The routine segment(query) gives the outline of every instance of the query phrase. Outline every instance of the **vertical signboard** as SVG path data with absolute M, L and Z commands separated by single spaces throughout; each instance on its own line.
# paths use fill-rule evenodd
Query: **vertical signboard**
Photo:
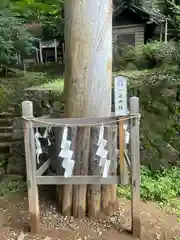
M 126 78 L 122 76 L 118 76 L 114 78 L 114 92 L 115 102 L 114 100 L 115 106 L 115 116 L 126 116 L 128 112 L 127 107 L 127 78 Z

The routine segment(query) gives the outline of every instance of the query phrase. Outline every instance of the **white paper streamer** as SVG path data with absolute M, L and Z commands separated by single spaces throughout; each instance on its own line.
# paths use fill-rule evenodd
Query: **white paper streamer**
M 105 163 L 103 173 L 103 178 L 107 178 L 108 176 L 109 169 L 111 161 L 110 160 L 106 160 Z
M 108 151 L 104 149 L 101 149 L 97 151 L 96 155 L 102 158 L 107 158 L 108 152 Z
M 102 124 L 99 131 L 99 136 L 97 146 L 100 146 L 102 139 L 103 141 L 104 135 L 104 127 L 103 122 Z
M 66 140 L 62 140 L 60 148 L 65 149 L 69 149 L 71 144 L 71 141 Z
M 127 131 L 128 125 L 126 124 L 124 124 L 125 136 L 125 143 L 128 144 L 129 144 L 130 139 L 130 135 L 128 129 Z
M 69 159 L 68 162 L 68 166 L 65 170 L 64 175 L 65 178 L 68 178 L 72 176 L 72 174 L 75 162 L 74 160 Z
M 36 148 L 41 148 L 41 142 L 40 144 L 39 138 L 41 138 L 42 137 L 39 132 L 36 132 L 35 135 Z
M 39 140 L 39 139 L 41 136 L 39 132 L 36 132 L 35 136 L 36 150 L 36 155 L 38 165 L 40 162 L 39 161 L 39 157 L 41 153 L 42 155 L 42 150 L 40 141 Z
M 99 167 L 104 167 L 105 161 L 108 159 L 106 158 L 101 158 L 103 157 L 100 158 Z
M 64 148 L 65 148 L 65 147 L 67 143 L 65 142 L 67 142 L 68 132 L 68 128 L 69 127 L 65 126 L 62 137 L 61 146 L 59 147 Z
M 39 157 L 41 153 L 42 155 L 42 149 L 41 144 L 39 140 L 39 138 L 42 138 L 47 139 L 48 143 L 48 147 L 49 145 L 50 147 L 51 143 L 49 139 L 48 134 L 51 129 L 50 127 L 48 128 L 46 128 L 45 133 L 44 132 L 43 136 L 38 132 L 38 128 L 37 127 L 35 135 L 36 151 L 37 161 L 38 165 L 40 163 L 39 161 Z
M 107 157 L 106 154 L 108 154 L 108 151 L 104 149 L 107 143 L 107 140 L 103 139 L 102 139 L 98 149 L 97 150 L 96 155 L 102 157 L 102 158 L 106 158 Z
M 65 170 L 64 175 L 65 178 L 71 177 L 72 175 L 73 170 L 75 162 L 75 161 L 71 159 L 73 155 L 73 151 L 70 150 L 71 143 L 72 142 L 67 140 L 68 134 L 68 128 L 67 125 L 64 129 L 62 139 L 60 149 L 61 147 L 61 150 L 59 154 L 59 157 L 63 158 L 62 165 L 62 166 Z
M 51 142 L 50 142 L 49 138 L 47 138 L 48 142 L 48 146 L 51 146 Z
M 52 145 L 51 144 L 50 140 L 49 139 L 48 135 L 51 130 L 51 127 L 50 127 L 46 128 L 44 135 L 43 136 L 43 138 L 44 138 L 48 140 L 48 146 Z
M 48 129 L 47 127 L 43 136 L 43 138 L 47 138 L 48 136 Z
M 40 164 L 40 160 L 39 162 L 40 158 L 39 160 L 40 154 L 42 154 L 42 149 L 41 148 L 37 148 L 36 151 L 37 163 Z
M 65 158 L 66 159 L 63 159 L 62 163 L 62 167 L 65 169 L 67 169 L 69 165 L 69 159 Z
M 71 159 L 73 155 L 73 151 L 66 149 L 61 149 L 59 156 L 59 157 L 69 159 Z
M 66 125 L 64 128 L 62 139 L 62 141 L 65 140 L 67 140 L 68 132 L 68 127 Z

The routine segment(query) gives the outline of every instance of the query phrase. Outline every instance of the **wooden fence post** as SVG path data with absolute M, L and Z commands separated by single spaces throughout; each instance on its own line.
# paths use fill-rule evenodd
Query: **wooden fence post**
M 62 139 L 63 132 L 63 128 L 57 127 L 55 129 L 55 135 L 56 151 L 56 158 L 58 158 L 54 161 L 56 161 L 56 174 L 61 175 L 63 175 L 63 171 L 62 164 L 59 163 L 59 159 L 61 162 L 62 160 L 62 159 L 60 160 L 59 154 L 60 152 L 60 147 Z M 57 208 L 58 212 L 62 214 L 62 205 L 63 193 L 62 195 L 63 189 L 61 185 L 57 185 L 56 188 L 57 205 Z
M 124 127 L 125 121 L 122 117 L 121 120 L 119 123 L 119 145 L 120 155 L 119 153 L 120 161 L 120 173 L 121 185 L 124 185 L 122 186 L 129 184 L 128 166 L 127 165 L 124 155 L 124 150 L 126 150 L 127 146 L 126 147 L 125 131 Z
M 30 213 L 30 231 L 36 233 L 39 227 L 39 205 L 38 190 L 36 182 L 36 157 L 35 148 L 34 135 L 34 131 L 32 127 L 32 124 L 31 120 L 33 119 L 33 105 L 31 101 L 26 101 L 22 102 L 22 116 L 27 119 L 24 122 L 24 141 L 25 147 L 26 167 L 27 174 L 28 190 L 29 211 Z
M 98 126 L 96 127 L 92 127 L 91 130 L 89 156 L 89 175 L 100 175 L 99 161 L 99 157 L 96 154 L 98 147 L 97 145 L 98 141 L 100 127 Z M 101 210 L 101 186 L 99 185 L 89 185 L 88 187 L 87 196 L 87 200 L 88 208 L 87 206 L 88 212 L 88 216 L 93 217 L 97 217 Z
M 138 117 L 139 111 L 139 98 L 137 97 L 131 97 L 130 100 L 130 114 L 133 115 L 137 115 L 137 118 L 131 119 L 130 134 L 130 140 L 131 160 L 131 167 L 132 165 L 131 172 L 131 204 L 132 224 L 132 232 L 133 236 L 138 237 L 140 237 L 141 233 L 140 214 L 140 150 L 139 129 L 139 121 Z

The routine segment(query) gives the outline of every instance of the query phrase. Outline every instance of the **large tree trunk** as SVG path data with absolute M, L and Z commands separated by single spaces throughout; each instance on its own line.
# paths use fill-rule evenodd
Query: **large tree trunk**
M 71 117 L 103 117 L 111 115 L 111 93 L 112 71 L 112 0 L 65 0 L 65 42 L 66 46 L 65 51 L 65 91 L 66 103 L 65 108 L 66 116 Z M 78 134 L 78 138 L 82 144 L 78 144 L 78 151 L 81 155 L 77 161 L 81 163 L 81 170 L 79 174 L 87 174 L 87 165 L 86 167 L 88 157 L 84 146 L 89 145 L 89 129 L 83 128 Z M 74 193 L 72 193 L 77 195 L 73 199 L 73 211 L 77 216 L 85 214 L 86 209 L 86 199 L 87 186 L 81 185 L 83 186 L 74 186 Z M 71 196 L 72 188 L 71 186 L 64 186 L 64 194 Z M 68 199 L 69 209 L 72 205 L 72 199 Z

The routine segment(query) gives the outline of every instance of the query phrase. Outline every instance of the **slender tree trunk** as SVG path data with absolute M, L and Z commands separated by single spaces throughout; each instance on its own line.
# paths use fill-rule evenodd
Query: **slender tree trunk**
M 65 0 L 65 42 L 66 46 L 65 51 L 65 95 L 66 99 L 65 112 L 68 117 L 96 117 L 111 116 L 111 94 L 112 72 L 112 0 Z M 77 161 L 81 163 L 81 170 L 80 174 L 87 174 L 87 165 L 86 167 L 88 157 L 83 146 L 89 145 L 89 140 L 86 135 L 89 135 L 89 129 L 84 128 L 83 130 L 78 133 L 78 137 L 83 143 L 78 146 L 81 153 Z M 83 186 L 74 186 L 74 194 L 82 195 L 73 198 L 73 210 L 78 216 L 77 209 L 82 210 L 80 215 L 84 215 L 86 210 L 86 198 L 87 186 L 81 185 Z M 72 196 L 72 186 L 64 186 L 64 195 L 68 191 L 69 196 Z M 70 208 L 72 205 L 72 199 L 69 199 L 68 203 Z M 86 156 L 86 160 L 82 156 Z

